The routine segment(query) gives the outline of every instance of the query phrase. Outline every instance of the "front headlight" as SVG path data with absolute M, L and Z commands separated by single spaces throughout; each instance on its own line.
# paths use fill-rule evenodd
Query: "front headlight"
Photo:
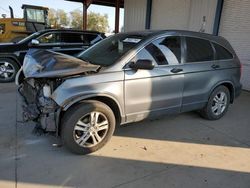
M 31 77 L 35 74 L 40 72 L 43 68 L 44 67 L 40 65 L 35 59 L 28 55 L 26 55 L 24 59 L 23 66 L 23 72 L 26 78 Z

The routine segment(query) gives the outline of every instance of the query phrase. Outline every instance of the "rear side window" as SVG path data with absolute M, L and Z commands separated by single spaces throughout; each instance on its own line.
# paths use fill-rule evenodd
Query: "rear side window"
M 82 43 L 83 40 L 81 34 L 75 33 L 63 33 L 62 32 L 61 37 L 62 42 L 67 43 Z
M 220 45 L 215 43 L 213 43 L 213 45 L 216 51 L 216 60 L 231 59 L 233 58 L 233 55 L 226 49 Z
M 186 61 L 187 63 L 192 62 L 208 61 L 212 61 L 214 58 L 213 48 L 212 47 L 209 41 L 203 39 L 190 37 L 186 37 L 186 45 L 187 49 L 186 54 Z

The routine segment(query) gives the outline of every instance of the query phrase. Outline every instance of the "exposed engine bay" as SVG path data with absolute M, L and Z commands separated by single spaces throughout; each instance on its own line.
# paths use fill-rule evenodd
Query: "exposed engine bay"
M 50 80 L 40 79 L 42 80 L 34 79 L 26 79 L 28 80 L 24 80 L 22 84 L 20 85 L 18 90 L 23 100 L 22 106 L 23 110 L 23 121 L 33 121 L 38 123 L 41 127 L 41 129 L 45 130 L 46 132 L 57 131 L 58 117 L 60 110 L 60 108 L 50 97 L 52 93 L 58 86 L 63 81 L 59 80 Z
M 20 120 L 25 122 L 29 121 L 33 121 L 37 123 L 37 127 L 47 132 L 54 132 L 58 133 L 59 117 L 62 107 L 57 104 L 51 97 L 53 93 L 64 81 L 73 77 L 78 77 L 96 73 L 100 70 L 100 66 L 90 64 L 86 62 L 71 56 L 67 56 L 62 54 L 49 51 L 45 50 L 30 50 L 25 57 L 23 66 L 17 74 L 16 81 L 17 86 L 18 84 L 18 92 L 20 95 L 21 100 L 21 104 L 22 116 Z

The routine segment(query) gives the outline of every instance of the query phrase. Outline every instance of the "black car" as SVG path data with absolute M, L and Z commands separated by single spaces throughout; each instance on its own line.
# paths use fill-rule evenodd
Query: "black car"
M 104 34 L 99 32 L 91 31 L 86 31 L 67 29 L 59 30 L 53 29 L 49 29 L 51 30 L 46 30 L 37 32 L 31 35 L 16 43 L 4 43 L 0 44 L 0 82 L 10 82 L 14 80 L 16 74 L 22 65 L 23 60 L 29 48 L 44 49 L 48 49 L 54 51 L 74 56 L 80 52 L 86 49 L 90 46 L 96 43 L 105 38 L 106 38 Z

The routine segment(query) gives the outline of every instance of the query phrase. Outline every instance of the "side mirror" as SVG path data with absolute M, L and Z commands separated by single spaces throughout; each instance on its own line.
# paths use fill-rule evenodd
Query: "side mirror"
M 40 42 L 36 39 L 32 39 L 31 43 L 30 41 L 30 46 L 36 46 L 40 44 Z
M 137 70 L 137 69 L 152 70 L 154 68 L 154 64 L 151 60 L 145 59 L 140 59 L 138 60 L 134 63 L 130 63 L 129 67 L 132 69 Z

